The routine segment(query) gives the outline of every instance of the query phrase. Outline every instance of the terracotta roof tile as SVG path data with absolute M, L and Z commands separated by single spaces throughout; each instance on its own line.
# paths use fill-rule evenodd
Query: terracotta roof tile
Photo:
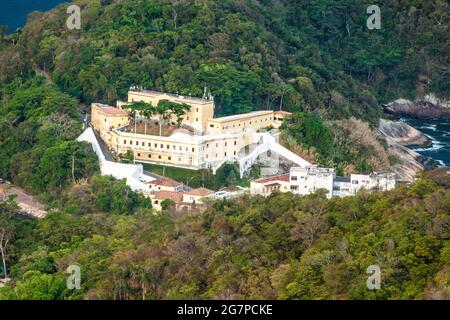
M 262 184 L 279 181 L 289 182 L 290 178 L 290 174 L 286 174 L 282 175 L 265 178 L 261 178 L 256 180 L 254 180 L 254 182 Z
M 103 107 L 101 108 L 104 113 L 111 115 L 128 115 L 128 114 L 125 110 L 117 108 L 112 107 L 110 106 L 106 106 L 108 107 Z
M 158 200 L 164 200 L 169 199 L 174 201 L 175 202 L 181 202 L 183 199 L 183 193 L 179 192 L 165 191 L 159 191 L 154 193 L 154 198 Z
M 184 194 L 194 196 L 208 196 L 214 193 L 214 191 L 204 188 L 196 188 L 198 189 L 194 189 Z
M 177 187 L 182 186 L 182 183 L 179 182 L 168 178 L 165 178 L 163 177 L 150 182 L 149 183 L 150 185 L 154 185 L 168 187 Z

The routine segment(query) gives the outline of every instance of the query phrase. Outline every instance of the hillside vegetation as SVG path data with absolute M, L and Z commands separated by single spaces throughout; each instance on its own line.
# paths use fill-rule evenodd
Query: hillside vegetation
M 68 30 L 65 24 L 67 17 L 65 4 L 45 13 L 33 13 L 22 30 L 0 38 L 0 123 L 10 123 L 9 110 L 16 91 L 28 90 L 30 80 L 42 87 L 36 90 L 46 91 L 50 85 L 31 79 L 38 74 L 54 82 L 53 90 L 63 92 L 64 100 L 51 101 L 55 110 L 45 109 L 42 118 L 61 108 L 73 118 L 77 101 L 84 103 L 95 101 L 113 104 L 118 99 L 124 99 L 128 88 L 133 85 L 169 92 L 201 96 L 206 85 L 215 97 L 217 115 L 226 115 L 260 109 L 277 109 L 282 105 L 286 111 L 313 113 L 319 122 L 354 117 L 376 125 L 380 112 L 379 104 L 400 97 L 414 97 L 422 93 L 424 87 L 442 96 L 448 95 L 450 87 L 449 7 L 446 1 L 394 1 L 381 4 L 382 30 L 369 30 L 366 26 L 366 3 L 354 0 L 286 1 L 225 0 L 221 1 L 151 0 L 75 0 L 82 10 L 82 30 Z M 384 155 L 382 160 L 373 152 L 380 149 L 378 143 L 366 145 L 366 141 L 354 139 L 351 148 L 342 144 L 329 145 L 345 136 L 353 127 L 342 121 L 337 128 L 332 126 L 334 138 L 298 143 L 315 149 L 317 161 L 323 165 L 340 167 L 343 174 L 353 167 L 364 172 L 389 167 Z M 20 171 L 28 170 L 24 162 L 11 160 L 30 148 L 16 141 L 1 147 L 8 149 L 0 166 L 0 174 L 20 183 Z M 13 127 L 5 131 L 9 137 L 14 137 L 14 130 L 21 131 L 25 118 L 14 118 Z M 78 131 L 68 126 L 72 139 Z M 302 134 L 290 131 L 290 135 L 298 138 Z M 34 191 L 41 192 L 43 187 L 33 187 Z M 16 168 L 11 168 L 11 162 L 16 162 Z M 39 99 L 28 106 L 38 105 Z M 36 143 L 28 137 L 29 145 Z M 311 137 L 317 132 L 306 132 Z
M 276 1 L 262 0 L 78 0 L 82 10 L 82 31 L 66 29 L 66 4 L 45 13 L 32 13 L 25 27 L 10 35 L 0 34 L 0 177 L 14 181 L 54 209 L 43 220 L 29 220 L 17 215 L 18 209 L 13 200 L 0 201 L 0 231 L 10 239 L 6 256 L 11 282 L 0 290 L 0 299 L 165 299 L 185 298 L 376 299 L 449 298 L 450 228 L 449 184 L 445 179 L 419 180 L 410 187 L 402 186 L 390 192 L 327 200 L 320 193 L 303 198 L 289 194 L 275 194 L 267 198 L 251 197 L 213 203 L 205 214 L 176 217 L 170 208 L 159 214 L 153 212 L 149 200 L 132 191 L 125 182 L 98 176 L 98 161 L 89 144 L 73 141 L 82 132 L 82 109 L 92 101 L 111 103 L 124 98 L 131 85 L 168 92 L 201 96 L 206 85 L 214 96 L 218 116 L 264 109 L 283 109 L 296 113 L 283 129 L 284 139 L 322 164 L 337 167 L 339 173 L 387 168 L 392 162 L 385 149 L 385 142 L 372 133 L 381 112 L 379 104 L 400 97 L 413 98 L 427 90 L 447 98 L 450 91 L 449 4 L 445 1 L 398 0 L 381 2 L 382 30 L 367 30 L 366 2 L 353 0 Z M 193 184 L 229 184 L 238 179 L 234 166 L 228 166 L 217 177 L 197 176 Z M 66 287 L 66 267 L 77 263 L 82 269 L 82 291 L 69 291 Z M 370 291 L 365 287 L 368 265 L 378 264 L 382 271 L 382 290 Z
M 286 1 L 225 0 L 221 1 L 151 0 L 122 1 L 102 0 L 75 0 L 82 7 L 82 30 L 68 30 L 65 26 L 66 18 L 65 5 L 44 14 L 33 14 L 22 32 L 5 38 L 0 61 L 1 69 L 6 71 L 0 79 L 4 81 L 30 72 L 33 65 L 49 73 L 59 88 L 84 102 L 100 101 L 112 103 L 118 98 L 123 98 L 131 84 L 163 91 L 201 96 L 204 86 L 208 86 L 216 99 L 219 114 L 241 113 L 257 108 L 279 107 L 282 94 L 284 107 L 289 110 L 306 111 L 321 109 L 326 117 L 354 116 L 373 121 L 379 114 L 378 104 L 396 97 L 415 97 L 417 81 L 429 82 L 431 91 L 447 96 L 450 88 L 449 33 L 449 7 L 447 1 L 390 1 L 381 3 L 382 30 L 369 30 L 366 26 L 366 3 L 355 0 Z
M 51 213 L 40 221 L 25 221 L 17 217 L 12 220 L 11 275 L 14 281 L 0 291 L 0 299 L 230 299 L 425 299 L 450 299 L 450 275 L 448 267 L 450 260 L 450 190 L 430 180 L 420 180 L 409 188 L 400 187 L 392 192 L 368 194 L 363 192 L 354 197 L 328 200 L 320 193 L 302 198 L 291 194 L 274 194 L 269 197 L 243 197 L 235 202 L 217 201 L 206 213 L 173 218 L 170 210 L 155 214 L 140 203 L 129 193 L 127 206 L 115 196 L 122 186 L 113 187 L 113 193 L 104 188 L 105 178 L 96 178 L 94 187 L 76 186 L 65 198 L 65 210 Z M 73 291 L 67 290 L 65 269 L 72 264 L 80 265 L 82 275 L 82 289 Z M 378 265 L 382 272 L 381 290 L 370 291 L 366 288 L 367 268 L 371 265 Z M 0 202 L 0 213 L 15 210 L 5 202 Z

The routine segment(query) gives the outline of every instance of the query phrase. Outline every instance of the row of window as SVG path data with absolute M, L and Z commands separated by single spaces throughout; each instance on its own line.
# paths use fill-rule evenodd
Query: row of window
M 223 130 L 229 129 L 229 126 L 223 126 L 222 129 Z M 210 127 L 213 128 L 214 128 L 214 124 L 210 124 Z M 236 126 L 236 124 L 233 124 L 233 128 L 237 127 Z M 260 123 L 262 123 L 263 122 L 263 118 L 262 120 L 261 118 Z M 250 121 L 249 123 L 251 126 L 252 122 L 252 121 Z M 241 124 L 241 123 L 239 123 L 238 125 L 240 128 Z M 246 123 L 245 122 L 244 123 L 243 122 L 244 128 Z M 272 119 L 270 116 L 269 120 L 271 121 Z M 255 123 L 258 123 L 257 119 L 256 121 L 255 119 Z M 266 122 L 267 122 L 267 118 L 265 119 L 264 120 Z M 219 128 L 219 126 L 216 127 Z
M 227 157 L 228 153 L 226 152 L 224 152 L 224 157 Z M 209 159 L 209 154 L 206 154 L 205 157 L 207 159 Z M 215 158 L 218 158 L 218 153 L 215 153 Z M 235 151 L 233 152 L 234 156 L 236 156 L 237 152 Z
M 163 160 L 163 156 L 161 155 L 157 155 L 154 159 Z M 153 159 L 153 157 L 155 155 L 149 154 L 146 156 L 150 159 Z M 167 156 L 167 158 L 165 158 L 169 161 L 172 161 L 172 156 Z M 192 164 L 192 157 L 189 157 L 189 164 Z M 137 153 L 137 157 L 140 158 L 141 158 L 141 153 Z M 182 158 L 178 157 L 178 162 L 182 162 Z
M 228 146 L 228 142 L 224 142 L 224 147 L 227 147 Z M 219 147 L 219 143 L 217 143 L 215 145 L 217 149 Z M 234 145 L 236 146 L 237 145 L 237 141 L 234 141 Z M 206 148 L 208 149 L 209 148 L 209 144 L 206 144 Z
M 176 145 L 172 145 L 172 149 L 170 145 L 159 144 L 159 148 L 162 149 L 172 150 L 176 151 L 177 149 Z M 137 146 L 142 145 L 140 146 L 145 147 L 145 142 L 143 142 L 135 141 L 135 145 Z M 152 143 L 148 142 L 147 145 L 147 147 L 151 148 L 152 147 Z M 179 145 L 178 149 L 179 151 L 183 151 L 183 147 Z M 158 143 L 154 143 L 153 146 L 154 148 L 158 148 Z M 131 139 L 129 142 L 129 145 L 133 145 L 133 141 Z M 123 140 L 123 144 L 125 144 L 126 145 L 128 141 L 127 140 Z M 193 146 L 190 151 L 195 152 L 195 148 Z M 185 147 L 185 151 L 189 151 L 189 147 Z
M 145 142 L 141 142 L 137 141 L 133 142 L 132 140 L 123 140 L 123 144 L 125 145 L 128 143 L 129 145 L 133 145 L 145 147 L 146 145 Z M 177 147 L 176 145 L 172 145 L 172 149 L 170 145 L 159 144 L 159 148 L 162 149 L 177 151 Z M 182 146 L 178 146 L 178 151 L 183 151 L 183 147 Z M 151 148 L 152 147 L 152 143 L 148 142 L 147 147 Z M 154 148 L 158 148 L 158 143 L 154 143 L 153 146 Z M 224 142 L 224 147 L 228 147 L 228 142 Z M 195 152 L 195 148 L 193 146 L 190 151 Z M 237 146 L 237 141 L 234 141 L 233 145 Z M 185 147 L 185 151 L 189 151 L 189 147 Z M 216 143 L 216 148 L 218 148 L 220 143 Z M 206 144 L 206 148 L 208 149 L 210 144 Z

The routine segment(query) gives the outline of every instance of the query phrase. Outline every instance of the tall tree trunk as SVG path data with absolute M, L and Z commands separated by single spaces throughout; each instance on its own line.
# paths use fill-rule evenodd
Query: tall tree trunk
M 0 238 L 0 251 L 2 258 L 4 277 L 5 281 L 7 279 L 7 275 L 6 256 L 6 247 L 9 241 L 4 239 L 4 234 L 2 234 Z

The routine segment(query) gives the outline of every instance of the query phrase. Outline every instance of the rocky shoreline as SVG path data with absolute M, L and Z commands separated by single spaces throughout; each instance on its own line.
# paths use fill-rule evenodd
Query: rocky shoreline
M 400 116 L 405 116 L 414 118 L 425 119 L 427 118 L 430 119 L 450 118 L 450 102 L 438 98 L 433 94 L 428 94 L 422 98 L 415 101 L 404 99 L 398 99 L 394 101 L 387 104 L 382 105 L 384 111 L 389 114 Z
M 414 180 L 416 174 L 423 170 L 427 171 L 435 169 L 439 167 L 439 163 L 433 159 L 423 156 L 409 148 L 412 146 L 421 146 L 426 147 L 431 145 L 430 139 L 421 132 L 406 123 L 393 121 L 384 119 L 380 119 L 379 127 L 379 131 L 385 138 L 389 149 L 389 153 L 399 161 L 391 167 L 391 170 L 398 175 L 401 179 L 409 182 Z

